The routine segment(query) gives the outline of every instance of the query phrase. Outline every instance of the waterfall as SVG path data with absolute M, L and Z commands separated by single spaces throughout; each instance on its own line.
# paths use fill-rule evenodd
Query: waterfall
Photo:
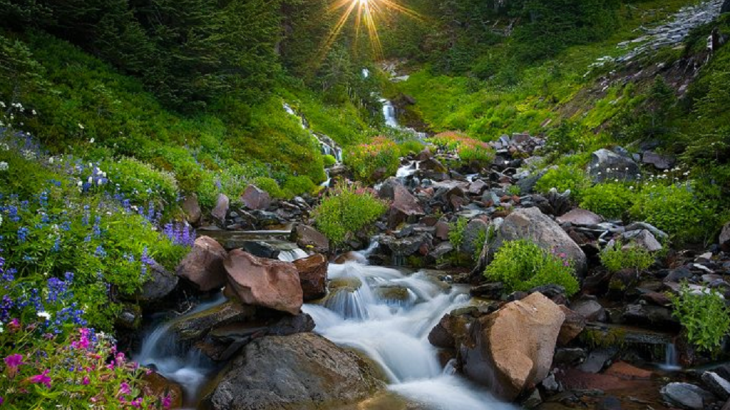
M 299 248 L 288 250 L 281 250 L 278 256 L 279 261 L 292 262 L 299 259 L 305 258 L 309 256 L 305 251 Z
M 225 298 L 220 295 L 210 302 L 201 304 L 191 311 L 171 321 L 166 321 L 155 326 L 143 339 L 140 352 L 132 357 L 140 364 L 154 369 L 164 377 L 181 385 L 184 391 L 185 400 L 188 405 L 192 405 L 191 400 L 195 398 L 200 388 L 217 366 L 199 350 L 180 342 L 171 327 L 178 321 L 224 302 Z
M 334 282 L 347 282 L 348 286 L 336 289 L 319 304 L 307 304 L 302 309 L 314 318 L 316 325 L 315 331 L 340 345 L 361 351 L 380 367 L 390 383 L 390 390 L 418 404 L 419 408 L 430 409 L 490 410 L 495 409 L 513 409 L 512 405 L 501 403 L 484 390 L 474 387 L 456 375 L 453 363 L 443 370 L 437 359 L 437 350 L 427 341 L 428 334 L 445 313 L 467 304 L 469 299 L 466 287 L 455 287 L 445 290 L 443 285 L 424 271 L 408 275 L 396 269 L 368 265 L 354 260 L 341 265 L 329 265 L 329 278 Z M 394 301 L 393 297 L 403 297 Z
M 664 363 L 660 367 L 664 370 L 671 371 L 675 371 L 683 369 L 679 364 L 677 351 L 674 343 L 667 343 L 665 346 L 665 354 Z
M 381 97 L 380 101 L 382 104 L 382 110 L 386 125 L 392 128 L 399 128 L 399 125 L 397 121 L 395 108 L 391 101 L 388 100 Z

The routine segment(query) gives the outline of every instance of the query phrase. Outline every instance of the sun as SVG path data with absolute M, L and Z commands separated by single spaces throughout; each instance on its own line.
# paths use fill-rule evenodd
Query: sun
M 356 40 L 360 38 L 362 30 L 366 30 L 373 53 L 376 58 L 382 58 L 383 54 L 378 29 L 378 21 L 381 20 L 386 13 L 401 13 L 413 18 L 420 19 L 420 15 L 414 11 L 398 3 L 397 0 L 337 0 L 331 5 L 329 11 L 333 13 L 341 13 L 336 23 L 330 32 L 322 46 L 320 52 L 321 59 L 325 56 L 353 14 L 355 19 Z

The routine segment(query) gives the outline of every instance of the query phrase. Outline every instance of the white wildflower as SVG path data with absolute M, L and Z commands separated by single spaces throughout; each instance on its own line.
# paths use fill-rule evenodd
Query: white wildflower
M 46 320 L 50 320 L 50 316 L 51 317 L 49 313 L 44 311 L 39 311 L 41 312 L 37 312 L 37 316 L 45 319 Z
M 4 171 L 8 170 L 9 166 L 7 162 L 3 161 L 1 162 L 0 163 L 0 171 Z
M 93 144 L 95 142 L 95 138 L 91 138 L 89 142 L 91 143 L 89 144 Z
M 54 161 L 54 157 L 49 157 L 48 159 L 48 163 L 51 164 L 53 164 L 55 160 Z
M 85 129 L 83 125 L 80 123 L 79 122 L 78 127 L 82 130 L 84 130 Z
M 89 184 L 93 184 L 93 178 L 90 176 L 87 181 Z
M 37 112 L 35 110 L 32 110 L 32 115 L 35 115 L 33 116 L 37 115 Z
M 0 101 L 0 107 L 2 108 L 6 108 L 6 106 L 4 102 Z
M 82 181 L 78 181 L 77 184 L 77 186 L 81 187 L 83 184 L 83 182 Z

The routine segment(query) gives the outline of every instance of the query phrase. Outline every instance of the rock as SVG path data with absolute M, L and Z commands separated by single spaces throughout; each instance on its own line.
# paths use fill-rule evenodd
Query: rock
M 488 223 L 481 219 L 473 219 L 466 226 L 463 233 L 463 243 L 461 247 L 461 252 L 470 255 L 474 255 L 477 247 L 481 250 L 483 243 L 476 243 L 480 236 L 486 240 L 486 233 L 489 227 Z
M 200 236 L 195 241 L 192 249 L 177 267 L 176 274 L 186 279 L 194 284 L 200 290 L 205 292 L 222 288 L 226 281 L 226 273 L 223 264 L 227 256 L 225 249 L 215 240 L 207 236 Z
M 242 352 L 222 372 L 218 383 L 203 400 L 208 407 L 218 410 L 244 410 L 311 409 L 337 408 L 369 398 L 384 387 L 384 383 L 376 379 L 375 373 L 368 363 L 352 352 L 344 350 L 321 336 L 311 333 L 300 333 L 289 336 L 267 336 L 256 340 L 246 346 Z
M 728 223 L 724 225 L 719 237 L 719 243 L 724 249 L 729 250 L 730 250 L 730 223 Z
M 712 396 L 706 391 L 697 386 L 687 383 L 674 382 L 668 384 L 661 389 L 661 393 L 664 399 L 675 405 L 677 405 L 683 408 L 693 410 L 700 410 L 704 409 L 705 401 L 710 401 Z
M 254 307 L 240 304 L 234 301 L 228 301 L 220 305 L 215 306 L 197 313 L 183 317 L 173 322 L 170 329 L 176 334 L 180 341 L 195 341 L 203 338 L 211 329 L 233 323 L 247 321 L 254 317 L 256 310 Z
M 427 232 L 408 237 L 399 239 L 392 236 L 382 236 L 380 239 L 381 246 L 387 248 L 392 255 L 403 256 L 409 256 L 418 253 L 424 244 L 430 245 L 431 241 L 431 236 Z
M 618 349 L 613 347 L 608 348 L 602 348 L 591 351 L 586 360 L 577 368 L 582 372 L 594 374 L 599 373 L 614 357 L 618 353 Z
M 291 241 L 297 243 L 298 246 L 305 250 L 310 249 L 317 253 L 328 254 L 330 249 L 329 240 L 322 234 L 320 232 L 309 226 L 301 224 L 297 224 L 292 230 L 291 237 Z
M 388 223 L 391 228 L 395 228 L 400 224 L 407 221 L 412 218 L 425 215 L 423 209 L 416 198 L 408 190 L 408 189 L 394 178 L 390 178 L 382 185 L 379 195 L 382 198 L 386 198 L 392 201 L 390 207 L 388 218 Z
M 259 258 L 237 249 L 230 252 L 224 264 L 227 274 L 228 284 L 237 296 L 243 303 L 265 307 L 290 313 L 295 316 L 299 311 L 303 302 L 303 293 L 296 267 L 291 263 Z
M 141 292 L 138 295 L 139 301 L 149 306 L 157 302 L 171 294 L 178 284 L 179 278 L 174 274 L 170 272 L 153 260 L 147 267 L 147 271 L 149 276 L 142 286 Z
M 586 319 L 581 315 L 568 308 L 563 305 L 559 305 L 560 308 L 565 315 L 565 320 L 561 327 L 558 338 L 558 344 L 562 346 L 566 345 L 576 338 L 585 328 L 586 324 Z
M 139 305 L 132 303 L 124 303 L 121 308 L 121 311 L 115 319 L 115 326 L 128 330 L 138 330 L 142 323 L 143 313 L 141 308 Z
M 244 206 L 252 210 L 263 210 L 269 207 L 271 203 L 270 195 L 266 192 L 253 185 L 248 185 L 244 192 L 241 196 L 240 199 Z
M 471 183 L 468 188 L 468 193 L 472 195 L 481 195 L 484 191 L 488 189 L 489 186 L 483 181 L 480 179 Z
M 496 395 L 507 400 L 513 400 L 526 388 L 542 381 L 549 373 L 558 336 L 565 316 L 558 306 L 540 293 L 534 293 L 522 300 L 509 303 L 496 312 L 475 321 L 471 326 L 467 340 L 461 345 L 461 356 L 463 360 L 463 371 L 470 379 L 491 387 Z
M 282 249 L 277 248 L 273 243 L 264 241 L 246 241 L 242 243 L 241 249 L 257 257 L 271 259 L 278 259 Z
M 563 215 L 556 218 L 556 221 L 561 224 L 569 223 L 573 225 L 586 226 L 592 225 L 596 225 L 604 221 L 602 217 L 590 211 L 585 210 L 576 208 Z
M 183 202 L 181 207 L 186 217 L 187 222 L 194 226 L 198 226 L 201 221 L 202 217 L 202 212 L 196 193 L 191 193 L 186 196 Z
M 309 301 L 324 297 L 327 293 L 326 283 L 327 279 L 328 260 L 323 254 L 316 254 L 309 257 L 297 260 L 293 262 L 299 274 L 300 283 L 303 291 L 303 301 Z
M 428 336 L 428 339 L 431 344 L 437 347 L 447 349 L 452 349 L 458 347 L 465 338 L 469 327 L 469 321 L 463 315 L 458 315 L 446 314 L 431 331 Z
M 555 354 L 553 364 L 554 366 L 563 367 L 573 367 L 581 363 L 585 360 L 587 356 L 585 351 L 581 348 L 557 348 Z
M 229 199 L 226 195 L 222 193 L 218 195 L 215 206 L 211 212 L 212 217 L 216 219 L 220 224 L 225 224 L 225 220 L 227 215 L 230 203 Z
M 142 390 L 145 396 L 163 398 L 168 397 L 170 401 L 170 404 L 168 408 L 174 409 L 183 408 L 183 392 L 182 387 L 178 384 L 165 378 L 157 372 L 151 372 L 149 373 L 143 373 L 141 377 L 143 382 L 142 386 Z
M 443 221 L 438 221 L 435 225 L 435 237 L 443 241 L 445 241 L 449 239 L 449 234 L 451 230 L 451 228 L 449 224 Z
M 607 315 L 605 310 L 595 298 L 586 296 L 572 304 L 572 310 L 589 321 L 593 322 L 597 321 L 601 322 L 605 322 L 607 318 Z
M 643 163 L 653 165 L 656 169 L 661 170 L 667 170 L 672 168 L 675 162 L 673 158 L 667 156 L 663 156 L 656 153 L 652 151 L 647 151 L 643 153 L 642 161 Z
M 721 8 L 720 14 L 726 13 L 730 13 L 730 0 L 725 0 Z
M 580 276 L 586 271 L 587 263 L 586 256 L 582 250 L 559 225 L 536 208 L 522 208 L 516 210 L 506 217 L 497 231 L 497 237 L 491 249 L 495 251 L 506 241 L 525 239 L 531 240 L 544 249 L 565 253 L 574 263 L 577 272 Z
M 643 229 L 641 230 L 628 231 L 622 234 L 622 237 L 627 240 L 632 242 L 632 244 L 628 244 L 628 246 L 634 245 L 639 246 L 650 252 L 655 252 L 660 250 L 663 248 L 661 244 L 649 230 Z
M 671 310 L 665 307 L 645 304 L 631 304 L 626 306 L 622 316 L 624 320 L 628 323 L 640 325 L 649 325 L 672 330 L 680 329 L 680 322 L 671 314 Z
M 701 379 L 710 390 L 718 397 L 723 400 L 727 400 L 730 399 L 730 382 L 722 377 L 716 373 L 709 371 L 707 371 L 702 374 Z
M 617 179 L 623 181 L 634 181 L 640 174 L 640 169 L 638 165 L 632 158 L 627 155 L 621 155 L 606 149 L 602 149 L 592 153 L 591 161 L 589 165 L 588 172 L 594 182 L 599 183 L 599 182 L 610 181 Z
M 479 297 L 491 300 L 499 300 L 504 292 L 505 288 L 502 282 L 494 282 L 492 283 L 488 283 L 473 287 L 470 291 L 470 294 L 475 297 Z

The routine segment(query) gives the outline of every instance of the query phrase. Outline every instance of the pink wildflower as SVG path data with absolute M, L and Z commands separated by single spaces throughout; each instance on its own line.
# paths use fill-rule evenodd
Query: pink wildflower
M 88 385 L 90 382 L 90 380 L 88 376 L 84 376 L 81 383 L 83 385 Z
M 131 393 L 131 390 L 129 384 L 125 382 L 122 382 L 119 389 L 119 394 L 122 395 L 127 395 Z
M 4 361 L 7 367 L 8 373 L 8 377 L 14 378 L 17 373 L 18 368 L 22 363 L 23 356 L 19 354 L 13 354 L 6 357 Z
M 41 373 L 42 374 L 32 376 L 27 379 L 30 383 L 40 384 L 44 384 L 46 387 L 50 388 L 51 386 L 51 378 L 47 376 L 49 372 L 48 368 Z

